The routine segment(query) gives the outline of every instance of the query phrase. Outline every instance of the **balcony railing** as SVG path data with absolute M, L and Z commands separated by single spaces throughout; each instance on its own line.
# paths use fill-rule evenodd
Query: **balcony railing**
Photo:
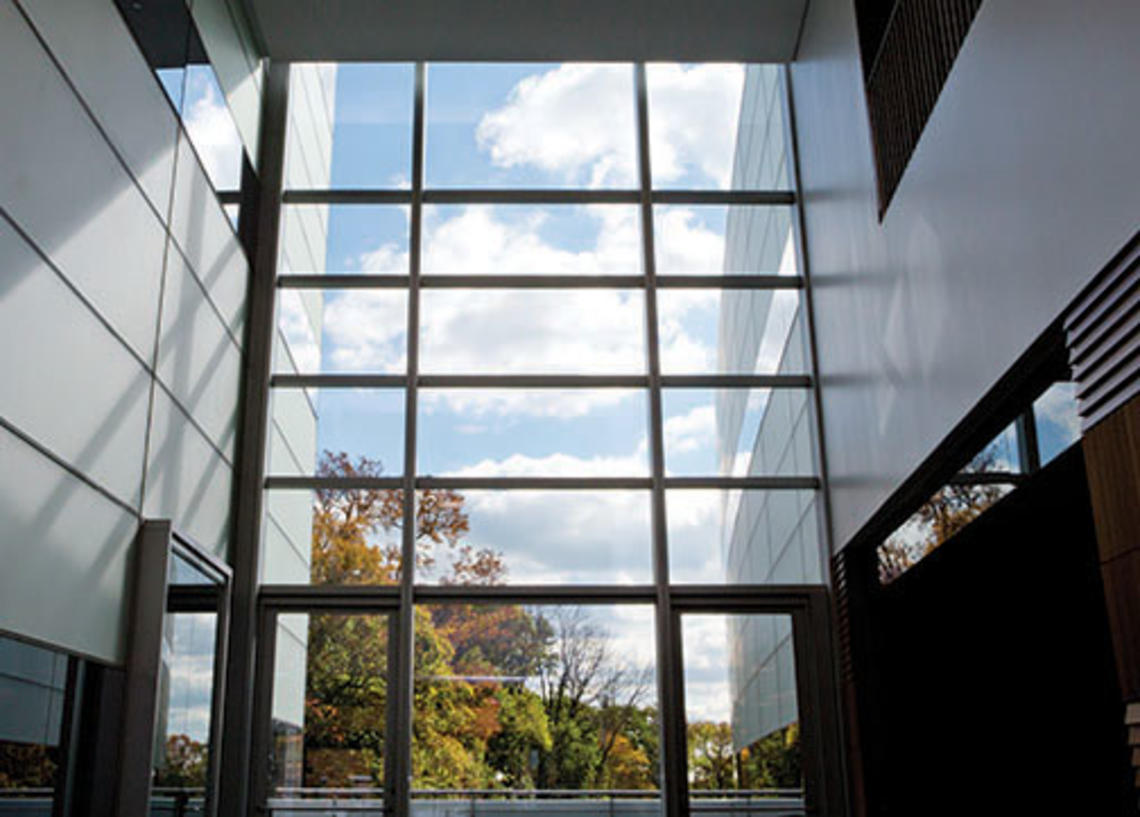
M 656 817 L 660 810 L 660 792 L 653 790 L 610 790 L 414 789 L 412 794 L 411 813 L 416 817 L 514 817 L 526 814 L 555 815 L 559 817 Z M 384 813 L 383 790 L 379 788 L 279 788 L 263 809 L 273 817 L 382 817 Z M 805 813 L 801 789 L 754 789 L 750 790 L 700 790 L 692 792 L 690 811 L 694 814 L 726 814 L 735 817 L 799 817 Z

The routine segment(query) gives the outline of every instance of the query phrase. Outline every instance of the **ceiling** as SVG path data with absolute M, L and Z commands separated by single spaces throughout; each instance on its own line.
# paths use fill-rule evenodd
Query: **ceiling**
M 242 0 L 270 58 L 293 61 L 435 60 L 440 61 L 552 61 L 573 60 L 786 61 L 793 58 L 806 0 Z

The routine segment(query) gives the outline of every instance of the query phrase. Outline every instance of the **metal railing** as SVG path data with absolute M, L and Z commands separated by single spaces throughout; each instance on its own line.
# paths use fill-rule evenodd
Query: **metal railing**
M 654 817 L 660 811 L 661 793 L 657 790 L 583 789 L 412 789 L 411 813 L 417 817 L 510 817 L 537 812 L 564 817 Z M 305 817 L 316 814 L 329 816 L 380 817 L 385 813 L 382 788 L 277 788 L 262 810 L 276 817 Z M 801 789 L 750 789 L 746 790 L 695 790 L 690 795 L 690 811 L 695 814 L 730 814 L 739 817 L 798 817 L 805 813 Z

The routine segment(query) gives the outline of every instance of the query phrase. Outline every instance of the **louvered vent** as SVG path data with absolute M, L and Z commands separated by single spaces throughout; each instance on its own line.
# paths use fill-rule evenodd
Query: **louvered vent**
M 1077 386 L 1078 409 L 1083 430 L 1087 430 L 1140 392 L 1140 234 L 1139 232 L 1081 294 L 1066 315 L 1064 321 L 1073 379 Z
M 854 683 L 854 673 L 851 644 L 851 631 L 849 601 L 850 592 L 846 552 L 841 552 L 832 558 L 832 579 L 836 618 L 838 649 L 838 666 L 841 682 L 846 685 Z
M 878 173 L 880 212 L 885 211 L 898 185 L 982 0 L 898 0 L 879 38 L 877 52 L 863 55 L 870 64 L 866 84 L 872 134 Z

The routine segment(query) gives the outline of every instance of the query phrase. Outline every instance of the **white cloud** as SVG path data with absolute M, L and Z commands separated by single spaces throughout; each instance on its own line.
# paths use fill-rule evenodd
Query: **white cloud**
M 1059 382 L 1050 387 L 1036 402 L 1034 408 L 1041 417 L 1054 423 L 1068 435 L 1069 439 L 1076 440 L 1080 435 L 1080 418 L 1077 412 L 1076 387 L 1074 383 L 1068 382 Z
M 727 617 L 712 615 L 690 615 L 683 618 L 682 631 L 684 659 L 686 717 L 689 721 L 706 720 L 725 723 L 731 719 L 731 698 L 729 687 L 728 637 L 726 627 Z
M 240 188 L 243 149 L 240 137 L 223 96 L 209 73 L 210 69 L 204 67 L 199 70 L 190 69 L 187 76 L 183 118 L 186 129 L 211 181 L 216 188 L 224 190 L 236 190 Z
M 369 371 L 387 373 L 401 373 L 405 371 L 405 360 L 407 309 L 406 294 L 393 290 L 351 290 L 344 293 L 325 293 L 324 334 L 331 371 Z
M 471 522 L 470 543 L 502 551 L 513 582 L 530 583 L 573 583 L 622 584 L 651 582 L 649 491 L 464 491 Z
M 731 176 L 744 79 L 744 67 L 739 65 L 711 64 L 684 66 L 673 64 L 655 64 L 647 67 L 652 167 L 655 186 L 674 182 L 692 168 L 719 187 L 728 188 Z
M 592 187 L 636 185 L 636 175 L 633 77 L 629 66 L 564 64 L 545 73 L 528 76 L 518 83 L 503 106 L 484 115 L 475 130 L 479 146 L 489 153 L 493 162 L 502 167 L 530 165 L 558 175 L 568 184 L 587 184 Z
M 453 412 L 469 419 L 490 420 L 497 418 L 516 419 L 523 417 L 539 417 L 568 419 L 584 417 L 597 410 L 615 406 L 638 397 L 639 392 L 627 389 L 581 389 L 572 391 L 555 389 L 426 389 L 420 392 L 420 403 L 425 414 L 431 415 L 446 411 Z M 452 428 L 461 433 L 473 433 L 477 429 L 485 432 L 490 426 L 482 423 L 463 423 Z
M 422 314 L 422 371 L 438 373 L 641 373 L 645 371 L 644 301 L 640 294 L 600 289 L 567 293 L 562 291 L 424 290 Z M 542 235 L 550 217 L 540 208 L 523 218 L 502 218 L 494 207 L 466 207 L 449 218 L 426 220 L 424 273 L 565 274 L 628 274 L 640 271 L 640 247 L 636 208 L 595 206 L 574 209 L 590 237 L 579 250 L 555 246 Z M 391 296 L 368 296 L 356 290 L 326 310 L 326 341 L 331 359 L 342 368 L 390 371 L 402 363 Z M 709 372 L 715 357 L 715 337 L 692 332 L 693 319 L 714 320 L 718 293 L 697 291 L 683 299 L 662 299 L 662 359 L 670 361 L 671 371 Z M 627 399 L 630 393 L 600 390 L 573 396 L 539 392 L 496 395 L 448 391 L 446 405 L 454 411 L 516 413 L 544 416 L 577 416 Z M 722 257 L 723 238 L 680 209 L 670 214 L 671 227 L 660 246 L 660 256 L 671 258 L 675 268 L 697 269 L 703 256 Z M 407 252 L 393 244 L 384 244 L 356 259 L 356 268 L 376 273 L 401 272 L 407 268 Z
M 320 347 L 302 296 L 298 290 L 283 289 L 279 291 L 278 312 L 278 328 L 288 347 L 296 371 L 308 373 L 320 371 Z M 282 371 L 286 371 L 286 361 L 278 361 L 277 368 Z
M 634 99 L 631 71 L 625 66 L 567 64 L 520 80 L 503 106 L 484 115 L 475 131 L 480 146 L 499 167 L 529 165 L 551 173 L 568 183 L 593 186 L 633 186 L 636 182 Z M 651 153 L 655 185 L 674 183 L 690 172 L 699 176 L 701 186 L 727 187 L 731 173 L 744 76 L 743 66 L 658 64 L 648 68 Z
M 563 291 L 559 290 L 516 291 L 500 290 L 428 290 L 422 294 L 421 323 L 424 335 L 421 348 L 421 370 L 427 373 L 555 373 L 636 374 L 645 372 L 644 297 L 639 293 L 608 290 Z
M 683 454 L 703 450 L 714 451 L 716 442 L 716 420 L 714 407 L 711 403 L 694 407 L 686 413 L 669 417 L 664 422 L 664 437 L 666 449 L 670 454 Z
M 463 477 L 583 477 L 647 476 L 648 468 L 643 442 L 635 452 L 627 456 L 610 456 L 600 455 L 586 458 L 563 453 L 557 453 L 539 457 L 517 454 L 501 459 L 488 458 L 455 471 L 453 475 Z

